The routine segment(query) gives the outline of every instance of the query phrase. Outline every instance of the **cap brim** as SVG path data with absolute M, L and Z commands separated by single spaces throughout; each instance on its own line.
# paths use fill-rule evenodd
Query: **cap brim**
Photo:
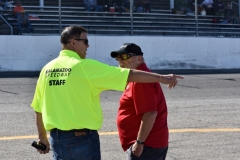
M 115 58 L 120 54 L 124 54 L 129 53 L 123 49 L 121 49 L 117 51 L 112 51 L 111 53 L 111 57 Z

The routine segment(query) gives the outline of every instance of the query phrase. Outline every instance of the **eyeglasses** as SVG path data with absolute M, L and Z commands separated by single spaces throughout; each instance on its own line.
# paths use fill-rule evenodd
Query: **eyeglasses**
M 73 39 L 78 41 L 82 41 L 86 44 L 84 45 L 88 45 L 88 39 Z
M 126 60 L 134 56 L 139 56 L 135 54 L 120 54 L 116 57 L 115 58 L 117 61 L 122 60 Z

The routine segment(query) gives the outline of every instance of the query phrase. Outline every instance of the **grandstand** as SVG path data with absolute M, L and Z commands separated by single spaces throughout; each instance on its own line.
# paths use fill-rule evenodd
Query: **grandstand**
M 216 16 L 200 16 L 196 19 L 194 15 L 190 15 L 172 14 L 169 0 L 151 0 L 152 13 L 133 13 L 132 19 L 129 12 L 117 13 L 119 12 L 86 12 L 83 4 L 83 0 L 61 0 L 61 8 L 58 7 L 58 0 L 44 0 L 44 7 L 39 7 L 39 0 L 22 0 L 22 5 L 29 14 L 33 15 L 31 22 L 35 32 L 30 35 L 59 35 L 63 28 L 70 25 L 79 25 L 84 27 L 88 30 L 89 34 L 102 35 L 150 35 L 173 36 L 207 36 L 230 37 L 240 37 L 240 24 L 229 24 L 213 23 L 213 19 Z M 7 35 L 11 34 L 11 26 L 12 28 L 12 34 L 17 34 L 17 23 L 16 18 L 13 17 L 11 9 L 6 11 L 1 11 L 0 22 L 0 35 Z

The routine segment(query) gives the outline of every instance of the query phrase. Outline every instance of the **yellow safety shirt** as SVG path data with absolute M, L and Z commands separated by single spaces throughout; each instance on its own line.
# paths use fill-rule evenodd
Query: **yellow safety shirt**
M 49 131 L 54 128 L 57 128 L 61 130 L 67 130 L 87 128 L 87 129 L 98 130 L 102 125 L 103 118 L 100 103 L 100 93 L 105 90 L 116 90 L 123 91 L 126 85 L 128 75 L 130 70 L 112 66 L 90 59 L 81 59 L 76 52 L 68 50 L 62 50 L 57 58 L 45 65 L 41 71 L 37 84 L 33 100 L 31 106 L 37 112 L 42 113 L 42 117 L 45 129 Z

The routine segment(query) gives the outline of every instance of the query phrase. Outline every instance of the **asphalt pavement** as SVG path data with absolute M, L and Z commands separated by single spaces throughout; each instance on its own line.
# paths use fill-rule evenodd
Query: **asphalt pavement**
M 186 74 L 184 80 L 179 80 L 178 86 L 173 89 L 168 90 L 166 85 L 161 84 L 167 101 L 168 109 L 168 121 L 170 133 L 169 144 L 169 150 L 167 156 L 167 160 L 240 160 L 240 74 L 233 74 Z M 19 78 L 0 78 L 0 117 L 1 121 L 0 126 L 0 160 L 45 160 L 52 159 L 51 153 L 44 155 L 40 155 L 31 145 L 32 141 L 37 141 L 37 129 L 35 123 L 35 114 L 29 106 L 32 100 L 35 88 L 37 77 Z M 125 160 L 125 154 L 121 148 L 117 133 L 116 121 L 116 117 L 118 106 L 118 102 L 121 92 L 113 91 L 106 91 L 101 94 L 101 101 L 104 118 L 103 126 L 99 131 L 101 143 L 102 160 Z

